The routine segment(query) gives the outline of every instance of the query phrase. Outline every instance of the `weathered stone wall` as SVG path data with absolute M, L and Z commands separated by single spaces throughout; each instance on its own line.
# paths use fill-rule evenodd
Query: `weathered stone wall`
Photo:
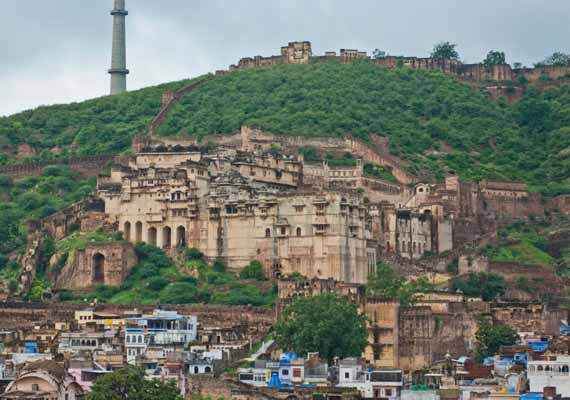
M 434 316 L 430 307 L 400 307 L 399 314 L 399 368 L 406 370 L 414 370 L 421 369 L 433 362 L 433 354 L 432 345 L 434 341 L 435 325 L 435 321 Z
M 176 311 L 184 315 L 196 315 L 201 324 L 232 328 L 239 324 L 247 327 L 249 332 L 256 336 L 268 330 L 275 321 L 275 312 L 270 309 L 245 306 L 199 305 L 168 305 L 167 309 Z M 50 303 L 8 302 L 0 302 L 0 329 L 13 329 L 18 326 L 29 326 L 34 323 L 52 321 L 68 321 L 73 320 L 75 311 L 84 309 L 87 305 L 66 302 Z M 151 313 L 156 306 L 152 305 L 121 305 L 101 304 L 96 306 L 96 310 L 121 314 L 126 311 L 139 310 L 144 313 Z
M 84 176 L 96 176 L 111 162 L 121 159 L 119 156 L 105 156 L 79 157 L 74 157 L 67 159 L 61 159 L 42 162 L 30 163 L 14 165 L 0 166 L 0 175 L 9 176 L 16 179 L 28 176 L 38 176 L 42 174 L 44 168 L 48 166 L 65 165 Z
M 491 312 L 493 324 L 508 325 L 522 332 L 532 332 L 542 335 L 559 335 L 559 330 L 563 320 L 568 320 L 568 312 L 559 308 L 554 305 L 548 305 L 535 303 L 519 302 L 511 303 L 500 303 L 493 305 Z
M 570 215 L 570 195 L 560 195 L 550 200 L 547 205 L 548 210 L 554 213 L 565 215 Z
M 114 242 L 104 243 L 100 242 L 98 243 L 89 243 L 85 249 L 81 249 L 72 254 L 63 269 L 58 273 L 52 272 L 49 277 L 54 283 L 55 289 L 83 289 L 96 287 L 98 285 L 112 286 L 119 287 L 127 277 L 137 261 L 137 257 L 133 245 L 127 242 Z

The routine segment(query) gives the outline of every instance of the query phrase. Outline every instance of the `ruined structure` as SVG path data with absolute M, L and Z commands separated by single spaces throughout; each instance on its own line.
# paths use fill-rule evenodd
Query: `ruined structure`
M 137 261 L 137 257 L 135 253 L 134 248 L 130 243 L 116 242 L 102 243 L 89 243 L 85 249 L 78 250 L 74 253 L 72 258 L 68 260 L 62 270 L 54 274 L 51 270 L 48 275 L 54 283 L 54 289 L 80 289 L 93 288 L 99 285 L 112 286 L 119 287 L 128 276 Z
M 323 55 L 313 55 L 310 41 L 291 42 L 286 46 L 281 48 L 281 54 L 277 56 L 264 57 L 260 56 L 242 58 L 238 63 L 229 67 L 228 71 L 217 71 L 217 75 L 253 68 L 285 64 L 308 64 L 312 62 L 324 62 L 333 60 L 342 63 L 349 63 L 359 60 L 368 60 L 384 67 L 392 68 L 403 66 L 414 69 L 438 71 L 455 76 L 466 81 L 480 83 L 491 81 L 504 82 L 525 80 L 532 83 L 547 79 L 558 79 L 568 77 L 570 73 L 570 66 L 547 66 L 532 68 L 513 69 L 509 64 L 492 65 L 489 69 L 483 63 L 465 64 L 458 60 L 411 57 L 407 56 L 386 56 L 372 59 L 366 52 L 355 49 L 341 49 L 339 53 L 332 51 L 328 51 Z

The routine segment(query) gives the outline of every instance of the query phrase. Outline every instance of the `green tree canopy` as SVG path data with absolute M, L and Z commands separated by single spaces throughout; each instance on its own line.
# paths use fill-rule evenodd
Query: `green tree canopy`
M 367 287 L 367 292 L 373 295 L 390 298 L 398 298 L 401 304 L 406 305 L 413 303 L 415 294 L 434 289 L 433 286 L 423 277 L 408 283 L 406 277 L 394 270 L 392 266 L 383 262 L 378 262 L 375 273 L 369 276 Z
M 449 42 L 442 42 L 435 45 L 431 53 L 431 58 L 438 59 L 444 59 L 459 60 L 459 54 L 456 49 L 457 45 Z
M 99 377 L 96 381 L 87 397 L 87 400 L 122 400 L 126 399 L 133 400 L 182 400 L 182 397 L 173 382 L 166 383 L 156 380 L 146 380 L 143 369 L 130 366 Z
M 486 321 L 480 321 L 478 330 L 476 334 L 477 345 L 476 354 L 477 359 L 481 362 L 486 357 L 492 356 L 496 354 L 501 346 L 508 346 L 516 344 L 519 338 L 516 330 L 509 326 L 502 325 L 494 326 Z
M 255 260 L 249 264 L 241 270 L 239 275 L 241 279 L 253 279 L 261 281 L 266 279 L 266 278 L 263 272 L 263 266 L 259 261 Z
M 470 273 L 467 278 L 461 277 L 456 278 L 453 282 L 453 286 L 454 290 L 459 290 L 469 296 L 481 296 L 484 301 L 492 301 L 506 292 L 506 284 L 504 279 L 502 276 L 492 273 Z
M 535 64 L 536 67 L 548 66 L 552 66 L 556 67 L 565 66 L 570 64 L 570 55 L 560 52 L 554 52 L 554 53 L 541 62 Z
M 506 64 L 506 60 L 505 53 L 500 51 L 496 51 L 492 50 L 487 55 L 483 63 L 487 71 L 490 71 L 491 69 L 494 65 L 499 65 Z
M 289 307 L 285 310 L 275 326 L 275 340 L 286 351 L 293 351 L 299 354 L 310 352 L 317 352 L 325 359 L 330 360 L 334 357 L 347 357 L 360 356 L 367 342 L 366 324 L 364 315 L 359 314 L 357 306 L 346 299 L 333 294 L 324 294 L 314 297 L 299 298 Z

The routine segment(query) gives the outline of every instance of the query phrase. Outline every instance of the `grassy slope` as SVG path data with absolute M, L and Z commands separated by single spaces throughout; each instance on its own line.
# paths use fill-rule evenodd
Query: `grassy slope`
M 202 135 L 209 133 L 231 133 L 247 123 L 272 132 L 308 135 L 341 135 L 347 131 L 366 139 L 367 132 L 375 132 L 389 137 L 395 154 L 412 161 L 416 170 L 428 170 L 440 179 L 446 171 L 453 171 L 468 179 L 525 179 L 537 189 L 551 192 L 569 190 L 570 157 L 558 154 L 570 145 L 570 89 L 564 88 L 550 91 L 544 95 L 531 94 L 522 102 L 509 106 L 489 99 L 486 93 L 473 91 L 471 87 L 441 73 L 401 69 L 385 69 L 365 62 L 346 65 L 331 63 L 304 66 L 288 65 L 244 71 L 217 78 L 182 98 L 158 133 L 165 135 L 179 133 Z M 428 155 L 427 150 L 439 150 L 440 156 Z
M 144 132 L 148 124 L 160 111 L 162 94 L 168 90 L 175 90 L 192 82 L 187 80 L 160 85 L 126 93 L 121 95 L 103 97 L 82 102 L 63 105 L 44 106 L 7 117 L 0 118 L 0 150 L 13 148 L 22 143 L 32 143 L 41 153 L 39 158 L 46 159 L 51 157 L 49 150 L 56 146 L 62 147 L 76 145 L 80 155 L 115 154 L 124 151 L 130 147 L 130 138 L 135 134 Z M 9 159 L 13 154 L 8 154 Z
M 570 146 L 570 88 L 554 89 L 542 95 L 529 94 L 521 103 L 509 105 L 491 100 L 484 92 L 475 91 L 468 85 L 442 73 L 402 69 L 387 69 L 364 62 L 344 65 L 333 62 L 313 65 L 287 65 L 243 71 L 216 78 L 184 97 L 158 132 L 162 135 L 231 133 L 246 124 L 279 133 L 314 135 L 341 135 L 349 131 L 365 139 L 369 131 L 390 137 L 393 153 L 412 161 L 412 170 L 429 171 L 439 179 L 450 170 L 467 179 L 493 178 L 526 180 L 536 189 L 552 194 L 570 191 L 570 155 L 559 153 Z M 80 103 L 45 107 L 0 119 L 0 149 L 29 141 L 43 151 L 42 158 L 50 158 L 49 149 L 56 145 L 63 147 L 75 144 L 80 154 L 118 153 L 127 150 L 131 136 L 141 132 L 160 108 L 161 93 L 186 85 L 188 80 L 145 89 L 114 97 L 105 97 Z M 430 155 L 429 150 L 439 151 L 438 155 Z

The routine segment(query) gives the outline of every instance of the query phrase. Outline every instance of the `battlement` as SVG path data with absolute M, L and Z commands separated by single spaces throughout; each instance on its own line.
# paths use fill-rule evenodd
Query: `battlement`
M 570 76 L 570 66 L 546 66 L 534 68 L 524 68 L 515 70 L 508 64 L 495 65 L 489 68 L 482 63 L 465 64 L 458 60 L 450 59 L 437 59 L 429 57 L 393 56 L 387 56 L 376 58 L 370 57 L 367 52 L 356 49 L 340 49 L 339 54 L 335 51 L 327 51 L 322 55 L 313 55 L 311 41 L 291 42 L 281 48 L 281 54 L 267 57 L 259 55 L 240 59 L 238 63 L 231 65 L 227 71 L 217 71 L 215 75 L 223 75 L 227 73 L 246 69 L 284 64 L 308 64 L 314 62 L 324 62 L 333 60 L 343 63 L 351 63 L 358 60 L 368 60 L 376 64 L 389 68 L 394 68 L 402 66 L 415 69 L 439 71 L 456 76 L 464 80 L 477 83 L 482 83 L 492 81 L 500 82 L 509 81 L 517 82 L 523 80 L 533 83 L 548 80 L 556 80 Z

